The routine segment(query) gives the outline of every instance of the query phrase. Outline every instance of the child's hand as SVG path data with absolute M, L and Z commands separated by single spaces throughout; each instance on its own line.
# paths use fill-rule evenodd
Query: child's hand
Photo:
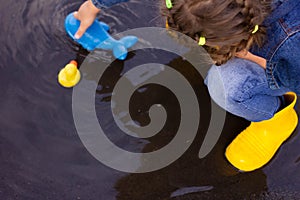
M 266 69 L 266 59 L 263 58 L 255 55 L 244 49 L 244 50 L 238 52 L 234 55 L 237 57 L 249 60 L 256 63 L 265 69 Z
M 101 10 L 96 7 L 95 7 L 91 0 L 87 0 L 89 1 L 85 1 L 80 7 L 78 11 L 74 13 L 74 17 L 80 21 L 80 26 L 75 35 L 75 38 L 78 39 L 83 35 L 88 28 L 94 21 L 97 15 L 100 11 Z
M 247 59 L 253 55 L 254 54 L 252 54 L 248 51 L 245 49 L 243 50 L 242 50 L 238 52 L 235 53 L 235 56 L 241 58 Z

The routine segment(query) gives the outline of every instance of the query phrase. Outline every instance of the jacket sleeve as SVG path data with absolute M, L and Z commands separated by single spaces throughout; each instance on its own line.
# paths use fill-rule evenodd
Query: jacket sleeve
M 129 0 L 91 0 L 96 7 L 100 9 L 107 8 L 119 3 L 123 2 L 127 2 Z
M 283 45 L 280 46 L 274 56 L 273 59 L 267 62 L 266 73 L 267 78 L 269 85 L 271 89 L 277 89 L 283 87 L 289 88 L 295 92 L 300 95 L 300 53 L 299 55 L 300 47 L 300 31 L 286 40 Z

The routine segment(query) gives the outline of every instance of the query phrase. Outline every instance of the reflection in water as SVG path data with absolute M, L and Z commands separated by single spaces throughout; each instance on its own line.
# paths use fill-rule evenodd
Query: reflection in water
M 271 163 L 262 169 L 249 173 L 239 173 L 228 164 L 224 157 L 224 150 L 237 133 L 247 126 L 248 122 L 228 114 L 220 140 L 211 153 L 202 160 L 197 157 L 208 123 L 209 111 L 207 107 L 210 103 L 205 86 L 203 86 L 202 80 L 184 60 L 168 53 L 152 50 L 131 52 L 127 61 L 113 63 L 104 78 L 100 80 L 96 96 L 97 115 L 103 114 L 107 117 L 99 120 L 108 129 L 108 137 L 119 146 L 132 152 L 149 152 L 163 147 L 173 138 L 179 123 L 180 110 L 172 92 L 156 85 L 147 85 L 134 93 L 130 105 L 130 111 L 134 120 L 141 125 L 149 124 L 148 107 L 155 103 L 159 103 L 167 109 L 168 119 L 163 129 L 159 134 L 147 139 L 137 139 L 122 133 L 113 121 L 110 108 L 110 99 L 114 84 L 129 69 L 139 64 L 143 64 L 154 58 L 161 63 L 168 64 L 182 73 L 190 82 L 197 94 L 201 111 L 201 124 L 196 138 L 186 153 L 178 160 L 169 166 L 158 171 L 142 174 L 126 174 L 111 169 L 98 162 L 88 153 L 77 135 L 72 116 L 71 102 L 72 90 L 60 87 L 56 81 L 58 70 L 72 59 L 82 62 L 88 52 L 84 51 L 69 39 L 64 30 L 64 19 L 67 14 L 77 9 L 82 1 L 53 0 L 49 1 L 29 0 L 31 1 L 2 2 L 0 6 L 2 33 L 0 39 L 1 48 L 0 77 L 1 96 L 0 103 L 0 199 L 107 199 L 140 199 L 273 199 L 296 199 L 300 196 L 299 137 L 298 130 L 282 147 Z M 100 18 L 112 27 L 111 34 L 128 29 L 145 26 L 160 26 L 164 24 L 158 13 L 158 0 L 144 0 L 121 4 L 101 13 Z
M 266 190 L 266 178 L 263 172 L 259 170 L 250 174 L 243 174 L 239 173 L 228 164 L 223 155 L 224 149 L 234 136 L 232 133 L 230 138 L 223 137 L 219 142 L 211 153 L 205 158 L 200 160 L 198 157 L 198 152 L 203 141 L 207 128 L 210 111 L 207 107 L 210 103 L 207 94 L 206 88 L 200 75 L 182 59 L 163 51 L 157 53 L 157 50 L 144 50 L 134 52 L 134 64 L 138 65 L 140 59 L 148 63 L 153 62 L 153 57 L 162 63 L 172 67 L 188 78 L 196 92 L 200 106 L 201 114 L 201 121 L 197 137 L 188 151 L 178 160 L 167 167 L 158 171 L 140 174 L 130 174 L 120 179 L 115 186 L 118 192 L 117 199 L 165 199 L 174 198 L 178 199 L 201 198 L 242 198 L 260 194 Z M 131 137 L 122 133 L 114 123 L 110 108 L 110 99 L 100 99 L 104 95 L 111 94 L 114 85 L 123 73 L 129 70 L 132 63 L 130 61 L 124 62 L 119 62 L 112 65 L 102 77 L 99 83 L 101 86 L 97 92 L 98 94 L 96 108 L 98 116 L 103 127 L 110 126 L 103 132 L 112 133 L 113 136 L 108 135 L 112 141 L 124 149 L 135 152 L 150 152 L 163 147 L 173 138 L 176 133 L 180 117 L 179 103 L 173 100 L 175 97 L 163 88 L 153 85 L 148 85 L 143 88 L 143 92 L 133 95 L 130 104 L 130 110 L 133 118 L 137 123 L 145 125 L 149 122 L 148 110 L 150 105 L 158 103 L 165 107 L 168 114 L 166 125 L 156 136 L 145 139 L 139 139 Z M 223 135 L 228 132 L 239 131 L 247 126 L 248 122 L 229 115 L 226 121 L 234 121 L 229 125 L 225 126 Z M 106 116 L 104 119 L 99 116 Z M 109 79 L 103 77 L 110 77 Z

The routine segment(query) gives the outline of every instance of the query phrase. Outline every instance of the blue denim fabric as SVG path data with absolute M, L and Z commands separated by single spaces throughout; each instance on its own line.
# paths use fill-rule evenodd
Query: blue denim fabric
M 208 87 L 209 92 L 213 100 L 224 109 L 231 113 L 244 118 L 250 121 L 259 121 L 271 118 L 277 111 L 281 105 L 282 95 L 288 91 L 293 91 L 300 95 L 300 4 L 300 0 L 287 0 L 283 1 L 276 1 L 276 7 L 268 19 L 264 22 L 267 27 L 267 37 L 266 42 L 262 48 L 252 47 L 251 52 L 267 59 L 267 68 L 265 70 L 255 63 L 243 59 L 235 58 L 229 61 L 225 64 L 221 66 L 212 66 L 206 78 L 205 82 Z
M 96 7 L 101 9 L 109 7 L 122 2 L 126 2 L 129 0 L 91 0 Z
M 205 83 L 208 87 L 211 98 L 221 107 L 233 114 L 244 118 L 250 121 L 259 121 L 271 118 L 281 106 L 281 96 L 290 90 L 287 88 L 274 89 L 269 88 L 264 69 L 258 65 L 250 61 L 238 58 L 233 58 L 225 64 L 221 66 L 212 66 L 205 80 Z
M 300 23 L 300 0 L 286 0 L 281 3 L 273 12 L 270 16 L 264 23 L 267 27 L 267 41 L 265 45 L 261 48 L 254 47 L 252 52 L 265 58 L 266 58 L 267 62 L 266 74 L 269 86 L 273 89 L 277 89 L 283 87 L 288 87 L 299 95 L 300 93 Z

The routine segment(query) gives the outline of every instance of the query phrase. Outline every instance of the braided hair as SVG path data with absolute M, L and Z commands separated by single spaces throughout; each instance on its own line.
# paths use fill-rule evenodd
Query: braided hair
M 218 66 L 226 62 L 235 55 L 235 53 L 244 49 L 249 49 L 253 44 L 261 46 L 266 32 L 262 24 L 264 20 L 271 11 L 271 0 L 172 0 L 172 9 L 167 9 L 164 0 L 164 5 L 162 5 L 162 14 L 167 17 L 169 28 L 183 33 L 198 41 L 200 37 L 206 37 L 206 44 L 204 47 Z M 253 34 L 256 25 L 259 25 L 259 30 Z

